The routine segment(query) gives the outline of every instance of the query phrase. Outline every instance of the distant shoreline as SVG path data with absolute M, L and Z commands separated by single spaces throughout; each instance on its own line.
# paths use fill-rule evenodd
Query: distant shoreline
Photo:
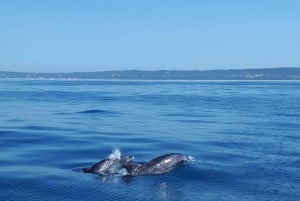
M 144 80 L 124 79 L 35 79 L 17 78 L 0 78 L 0 81 L 68 81 L 73 82 L 71 81 L 78 82 L 87 82 L 91 81 L 108 82 L 162 82 L 166 83 L 185 82 L 189 83 L 212 82 L 233 82 L 231 83 L 238 82 L 253 82 L 251 83 L 260 82 L 283 82 L 281 83 L 296 82 L 294 83 L 300 82 L 300 78 L 299 80 Z
M 207 70 L 200 71 L 198 70 L 190 70 L 186 71 L 182 70 L 164 70 L 150 71 L 134 70 L 112 71 L 88 72 L 55 73 L 40 73 L 18 72 L 0 71 L 0 79 L 3 80 L 15 79 L 38 80 L 88 80 L 127 81 L 252 81 L 250 80 L 259 81 L 270 81 L 274 80 L 283 81 L 300 80 L 300 68 L 283 67 L 281 68 L 273 68 L 251 69 Z

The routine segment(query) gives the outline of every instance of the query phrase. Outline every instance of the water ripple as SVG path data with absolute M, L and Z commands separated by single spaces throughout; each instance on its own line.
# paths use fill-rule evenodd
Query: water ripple
M 300 94 L 295 92 L 300 88 L 300 83 L 254 82 L 195 82 L 191 83 L 181 82 L 161 82 L 57 81 L 21 81 L 1 82 L 0 101 L 0 163 L 0 200 L 56 200 L 141 200 L 145 201 L 160 200 L 168 201 L 172 200 L 191 201 L 198 200 L 213 201 L 218 200 L 229 201 L 234 200 L 249 201 L 264 200 L 293 201 L 299 199 L 300 179 L 300 153 L 299 142 L 300 138 L 298 118 L 300 114 L 299 106 Z M 134 155 L 138 162 L 146 161 L 165 153 L 175 152 L 193 156 L 197 160 L 164 175 L 133 177 L 129 178 L 112 175 L 108 177 L 81 173 L 80 168 L 89 166 L 107 157 L 113 148 L 120 148 L 124 155 Z

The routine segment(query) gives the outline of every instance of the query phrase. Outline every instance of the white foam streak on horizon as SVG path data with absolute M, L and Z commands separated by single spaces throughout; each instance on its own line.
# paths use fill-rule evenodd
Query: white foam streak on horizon
M 121 151 L 119 149 L 115 148 L 116 149 L 113 149 L 111 154 L 108 156 L 108 158 L 114 160 L 119 159 L 117 160 L 121 159 Z

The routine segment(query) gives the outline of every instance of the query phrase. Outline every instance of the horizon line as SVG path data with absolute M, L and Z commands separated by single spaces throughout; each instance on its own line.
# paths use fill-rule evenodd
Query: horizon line
M 266 67 L 240 68 L 227 68 L 221 69 L 217 68 L 213 69 L 205 69 L 201 70 L 193 69 L 188 70 L 174 69 L 168 69 L 170 70 L 165 69 L 149 70 L 138 69 L 132 68 L 133 69 L 114 70 L 108 70 L 90 71 L 65 71 L 47 72 L 28 71 L 14 71 L 4 70 L 0 70 L 0 72 L 22 73 L 38 73 L 42 74 L 47 73 L 88 73 L 107 72 L 118 71 L 122 72 L 129 71 L 140 71 L 149 72 L 168 71 L 181 71 L 185 72 L 190 71 L 221 71 L 238 70 L 236 71 L 243 70 L 254 70 L 269 69 L 273 69 L 296 68 L 300 68 L 300 66 L 290 66 L 292 67 L 287 66 L 283 66 L 281 67 Z

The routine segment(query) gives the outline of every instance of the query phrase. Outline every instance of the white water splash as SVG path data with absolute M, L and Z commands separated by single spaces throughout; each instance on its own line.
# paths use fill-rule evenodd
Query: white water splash
M 120 176 L 124 176 L 129 175 L 128 171 L 124 168 L 121 168 L 118 173 Z
M 121 151 L 118 149 L 116 148 L 112 150 L 112 152 L 108 157 L 108 158 L 113 160 L 117 160 L 121 159 Z
M 186 157 L 188 162 L 195 162 L 196 161 L 194 157 L 189 155 Z

